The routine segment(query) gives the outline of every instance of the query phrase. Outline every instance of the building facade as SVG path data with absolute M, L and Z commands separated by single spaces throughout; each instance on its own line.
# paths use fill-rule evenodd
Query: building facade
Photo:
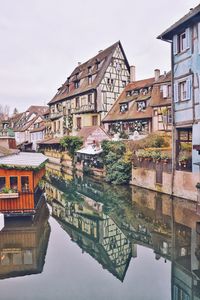
M 160 70 L 156 69 L 154 77 L 132 82 L 127 85 L 124 90 L 106 116 L 102 121 L 107 131 L 112 134 L 117 134 L 123 138 L 125 132 L 127 138 L 131 138 L 148 135 L 149 133 L 159 131 L 171 131 L 171 79 L 169 74 L 160 75 Z
M 94 57 L 82 64 L 80 62 L 78 65 L 67 79 L 65 83 L 59 88 L 57 93 L 49 103 L 50 110 L 51 130 L 53 137 L 61 137 L 64 135 L 76 135 L 81 128 L 87 126 L 95 126 L 100 125 L 102 120 L 129 81 L 130 79 L 130 68 L 123 49 L 121 43 L 118 42 L 108 48 L 100 52 Z
M 198 171 L 198 166 L 195 164 L 200 162 L 200 153 L 197 146 L 200 144 L 200 4 L 182 18 L 159 36 L 158 38 L 171 43 L 172 47 L 172 71 L 173 93 L 174 130 L 175 150 L 175 156 L 178 160 L 187 147 L 188 153 L 190 150 L 191 162 L 190 170 L 194 172 Z M 175 167 L 178 168 L 177 162 Z

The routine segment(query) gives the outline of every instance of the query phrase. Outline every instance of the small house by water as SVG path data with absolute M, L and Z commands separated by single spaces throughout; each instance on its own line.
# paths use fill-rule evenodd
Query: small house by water
M 26 153 L 20 152 L 20 153 L 3 157 L 0 157 L 0 212 L 9 215 L 14 215 L 18 214 L 23 215 L 31 215 L 35 213 L 40 202 L 42 193 L 38 186 L 39 182 L 45 173 L 45 163 L 47 159 L 43 154 L 39 153 Z

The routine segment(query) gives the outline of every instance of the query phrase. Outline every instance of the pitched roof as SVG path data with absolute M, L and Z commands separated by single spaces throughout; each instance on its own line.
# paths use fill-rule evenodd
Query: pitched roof
M 38 132 L 43 131 L 45 130 L 45 126 L 44 125 L 39 127 L 38 127 L 31 130 L 30 133 Z
M 49 107 L 47 106 L 30 106 L 26 111 L 26 112 L 33 113 L 37 114 L 42 115 L 47 111 L 48 111 Z
M 78 132 L 77 136 L 82 137 L 84 141 L 85 142 L 89 137 L 91 135 L 97 131 L 97 130 L 102 132 L 102 135 L 105 135 L 109 140 L 110 138 L 109 136 L 101 126 L 86 126 L 84 127 Z M 98 131 L 98 136 L 101 141 L 102 137 L 101 135 L 101 138 Z
M 142 101 L 145 96 L 147 100 L 151 98 L 151 92 L 149 92 L 145 95 L 138 94 L 140 95 L 127 96 L 127 91 L 138 90 L 144 88 L 152 87 L 155 79 L 154 78 L 150 78 L 142 80 L 133 82 L 127 85 L 123 92 L 122 93 L 114 104 L 111 109 L 106 116 L 102 121 L 103 122 L 119 121 L 124 120 L 125 120 L 148 119 L 152 117 L 152 109 L 151 107 L 147 107 L 144 111 L 138 111 L 137 108 L 137 101 Z M 128 111 L 122 112 L 120 112 L 120 104 L 125 103 L 126 103 L 129 102 L 129 107 Z
M 189 13 L 188 13 L 176 22 L 161 34 L 156 38 L 166 40 L 171 40 L 174 34 L 178 31 L 184 28 L 187 28 L 191 23 L 195 23 L 200 22 L 200 3 L 199 5 L 192 9 L 190 9 Z
M 48 104 L 53 104 L 61 100 L 65 99 L 72 98 L 76 95 L 89 91 L 96 88 L 100 83 L 106 71 L 106 70 L 110 63 L 115 50 L 119 46 L 125 58 L 125 62 L 129 70 L 129 64 L 127 60 L 123 49 L 120 40 L 114 44 L 106 49 L 100 52 L 95 56 L 90 59 L 84 63 L 77 66 L 71 74 L 66 81 L 58 90 L 57 94 L 53 98 Z M 80 87 L 75 89 L 74 84 L 76 80 L 80 81 Z M 88 76 L 92 76 L 92 82 L 90 85 L 88 82 Z M 98 63 L 98 68 L 96 67 Z
M 44 144 L 45 145 L 60 144 L 60 142 L 61 138 L 50 138 L 46 139 L 37 143 L 37 144 L 42 145 Z

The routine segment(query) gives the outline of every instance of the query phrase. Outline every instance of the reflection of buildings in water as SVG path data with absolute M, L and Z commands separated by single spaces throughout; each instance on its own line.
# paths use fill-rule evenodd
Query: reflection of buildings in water
M 36 215 L 34 221 L 29 218 L 18 219 L 14 218 L 5 219 L 5 226 L 0 233 L 0 279 L 3 279 L 12 277 L 28 275 L 32 274 L 41 273 L 43 269 L 48 242 L 50 233 L 50 227 L 48 221 L 49 214 L 46 205 L 42 205 L 40 212 Z
M 122 281 L 123 281 L 131 258 L 132 250 L 131 242 L 128 240 L 123 232 L 108 215 L 103 213 L 103 205 L 84 195 L 81 195 L 82 197 L 80 201 L 74 202 L 70 202 L 64 196 L 64 192 L 61 186 L 59 190 L 48 182 L 47 181 L 45 190 L 47 199 L 52 205 L 52 215 L 57 218 L 58 221 L 74 241 L 85 251 L 97 260 L 102 266 L 108 270 L 115 276 Z M 133 246 L 134 256 L 136 256 L 136 250 Z
M 89 253 L 98 261 L 101 251 L 108 254 L 108 248 L 104 247 L 102 251 L 102 241 L 99 234 L 103 232 L 102 236 L 104 237 L 105 230 L 101 232 L 100 228 L 106 227 L 106 219 L 107 217 L 122 234 L 119 240 L 127 239 L 130 249 L 132 243 L 132 256 L 134 256 L 135 248 L 135 244 L 139 244 L 154 250 L 155 254 L 155 259 L 163 258 L 172 261 L 172 300 L 187 299 L 200 299 L 200 268 L 199 264 L 200 260 L 200 236 L 196 229 L 197 222 L 200 221 L 200 217 L 196 212 L 196 205 L 193 203 L 176 199 L 171 200 L 169 196 L 139 188 L 133 188 L 132 203 L 119 199 L 119 194 L 116 194 L 116 203 L 113 199 L 105 197 L 105 189 L 109 190 L 112 195 L 112 187 L 104 188 L 103 184 L 95 185 L 91 182 L 77 186 L 77 190 L 85 199 L 84 203 L 73 203 L 69 205 L 63 198 L 64 190 L 62 191 L 48 183 L 47 193 L 53 203 L 53 212 L 61 221 L 65 229 L 69 234 L 73 240 L 77 242 L 81 248 Z M 106 264 L 106 268 L 112 265 L 112 256 L 108 255 L 109 259 Z M 98 203 L 102 202 L 104 205 L 95 210 L 94 203 Z M 123 251 L 116 250 L 118 254 L 123 256 Z M 123 270 L 126 270 L 125 264 L 119 274 L 123 274 Z M 105 261 L 100 261 L 101 265 L 105 265 Z M 107 202 L 109 206 L 112 209 L 107 210 Z M 110 271 L 115 274 L 116 269 Z M 123 242 L 123 248 L 127 243 Z M 108 237 L 108 241 L 113 240 Z
M 174 226 L 173 249 L 172 270 L 172 290 L 173 300 L 186 299 L 191 300 L 195 299 L 196 300 L 200 299 L 200 258 L 199 254 L 200 244 L 200 235 L 198 229 L 191 228 L 175 223 Z
M 103 267 L 107 269 L 115 276 L 123 282 L 131 257 L 131 244 L 121 230 L 116 225 L 113 220 L 101 212 L 100 214 L 96 213 L 96 210 L 91 211 L 87 206 L 72 203 L 68 203 L 64 209 L 65 213 L 60 214 L 59 206 L 58 202 L 53 202 L 53 210 L 54 216 L 59 217 L 59 221 L 64 229 L 79 246 L 97 260 Z M 58 216 L 55 214 L 58 213 Z

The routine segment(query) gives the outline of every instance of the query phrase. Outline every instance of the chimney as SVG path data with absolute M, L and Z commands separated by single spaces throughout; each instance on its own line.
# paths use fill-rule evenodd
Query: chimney
M 136 80 L 135 76 L 136 78 L 135 73 L 135 68 L 136 70 L 135 66 L 131 65 L 133 66 L 130 66 L 130 82 L 134 82 Z
M 104 52 L 103 51 L 103 50 L 99 50 L 98 53 Z
M 160 76 L 160 70 L 159 69 L 155 69 L 154 71 L 155 81 L 159 81 L 158 80 Z
M 81 64 L 81 62 L 78 62 L 78 66 L 82 65 Z

